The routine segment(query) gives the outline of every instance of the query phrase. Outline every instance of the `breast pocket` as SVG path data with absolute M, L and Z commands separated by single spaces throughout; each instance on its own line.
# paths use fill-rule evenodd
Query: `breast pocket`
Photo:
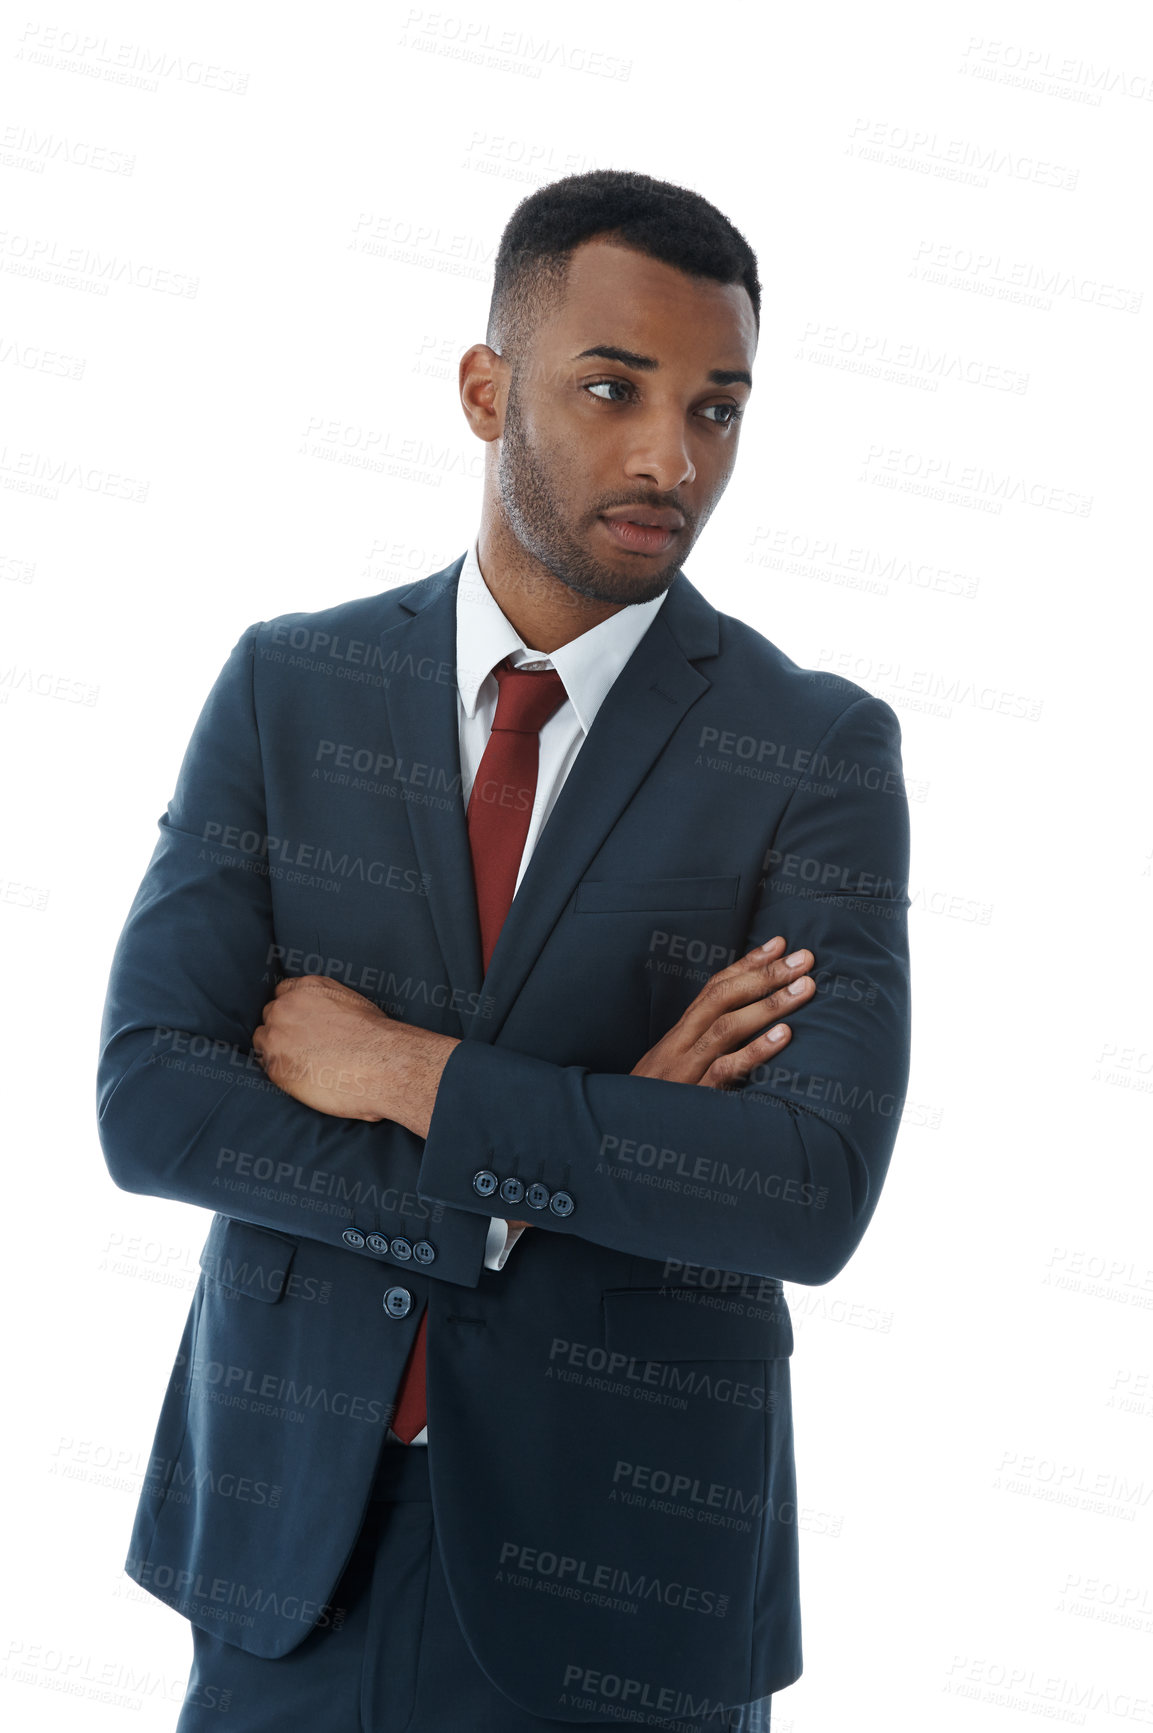
M 651 877 L 603 880 L 582 880 L 577 888 L 574 908 L 579 913 L 602 913 L 631 911 L 728 910 L 735 907 L 740 883 L 740 875 L 715 875 L 678 878 Z

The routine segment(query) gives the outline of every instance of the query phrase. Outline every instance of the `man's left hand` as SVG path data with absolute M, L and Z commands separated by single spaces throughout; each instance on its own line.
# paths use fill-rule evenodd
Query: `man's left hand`
M 311 975 L 282 979 L 262 1012 L 262 1022 L 253 1033 L 252 1048 L 270 1080 L 301 1102 L 329 1115 L 375 1122 L 389 1118 L 426 1137 L 441 1073 L 457 1040 L 392 1018 L 366 997 L 328 977 Z

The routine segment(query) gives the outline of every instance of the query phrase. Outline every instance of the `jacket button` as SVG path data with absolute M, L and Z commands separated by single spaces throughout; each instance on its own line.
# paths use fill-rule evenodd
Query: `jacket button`
M 525 1188 L 523 1182 L 515 1176 L 509 1176 L 502 1181 L 500 1187 L 500 1195 L 503 1200 L 511 1204 L 518 1204 L 523 1197 Z
M 474 1190 L 483 1197 L 488 1197 L 497 1189 L 498 1181 L 496 1174 L 490 1170 L 481 1169 L 475 1174 L 472 1182 Z
M 571 1214 L 575 1207 L 574 1201 L 566 1191 L 560 1190 L 552 1195 L 549 1206 L 552 1211 L 559 1216 L 567 1216 Z
M 436 1249 L 433 1244 L 425 1239 L 413 1243 L 413 1255 L 417 1261 L 423 1264 L 431 1264 L 435 1259 L 437 1255 Z
M 343 1231 L 342 1236 L 344 1243 L 351 1247 L 362 1248 L 365 1244 L 365 1238 L 363 1234 L 354 1228 L 350 1228 Z
M 529 1185 L 525 1193 L 525 1200 L 532 1209 L 541 1209 L 547 1206 L 551 1195 L 548 1187 L 538 1180 Z
M 380 1254 L 387 1254 L 389 1250 L 389 1241 L 387 1237 L 379 1233 L 368 1234 L 366 1243 L 371 1250 Z
M 393 1237 L 391 1243 L 391 1254 L 394 1258 L 404 1261 L 409 1259 L 412 1255 L 412 1243 L 404 1236 L 399 1235 Z
M 394 1286 L 386 1290 L 383 1299 L 384 1308 L 393 1318 L 400 1318 L 406 1316 L 412 1308 L 413 1300 L 409 1290 L 401 1286 Z

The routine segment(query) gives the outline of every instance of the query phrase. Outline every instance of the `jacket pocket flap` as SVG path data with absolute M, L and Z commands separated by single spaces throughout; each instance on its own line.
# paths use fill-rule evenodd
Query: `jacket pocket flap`
M 787 1357 L 793 1352 L 793 1324 L 782 1292 L 761 1301 L 723 1299 L 683 1288 L 610 1290 L 602 1293 L 604 1344 L 609 1351 L 649 1360 L 732 1359 L 762 1360 Z
M 735 907 L 740 880 L 739 874 L 682 878 L 648 878 L 580 881 L 577 887 L 575 909 L 582 912 L 604 912 L 638 910 L 729 909 Z
M 281 1300 L 296 1249 L 296 1242 L 262 1227 L 218 1214 L 214 1218 L 199 1260 L 201 1270 L 213 1280 L 231 1291 L 270 1303 Z

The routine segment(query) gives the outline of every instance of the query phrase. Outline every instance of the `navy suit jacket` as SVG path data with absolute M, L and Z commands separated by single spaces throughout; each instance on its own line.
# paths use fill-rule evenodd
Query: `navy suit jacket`
M 460 1622 L 484 1672 L 525 1711 L 577 1721 L 572 1696 L 599 1690 L 651 1719 L 755 1699 L 801 1674 L 797 1515 L 789 1373 L 793 1336 L 781 1283 L 825 1284 L 845 1267 L 875 1211 L 894 1145 L 909 1068 L 908 815 L 894 710 L 849 681 L 803 670 L 748 624 L 714 609 L 682 572 L 604 702 L 563 787 L 483 972 L 459 764 L 454 592 L 464 558 L 422 581 L 316 612 L 287 614 L 244 631 L 206 699 L 113 960 L 101 1036 L 98 1091 L 100 1141 L 115 1184 L 215 1211 L 136 1516 L 126 1570 L 197 1625 L 259 1656 L 280 1657 L 342 1613 L 332 1598 L 361 1524 L 407 1353 L 426 1305 L 431 1488 L 444 1567 Z M 250 1051 L 263 1008 L 281 975 L 333 975 L 407 1022 L 455 1036 L 426 1140 L 393 1123 L 340 1119 L 307 1107 L 269 1083 Z M 777 933 L 815 953 L 818 994 L 793 1016 L 787 1050 L 729 1091 L 629 1075 L 715 971 Z M 491 1213 L 533 1219 L 502 1272 L 482 1266 Z

